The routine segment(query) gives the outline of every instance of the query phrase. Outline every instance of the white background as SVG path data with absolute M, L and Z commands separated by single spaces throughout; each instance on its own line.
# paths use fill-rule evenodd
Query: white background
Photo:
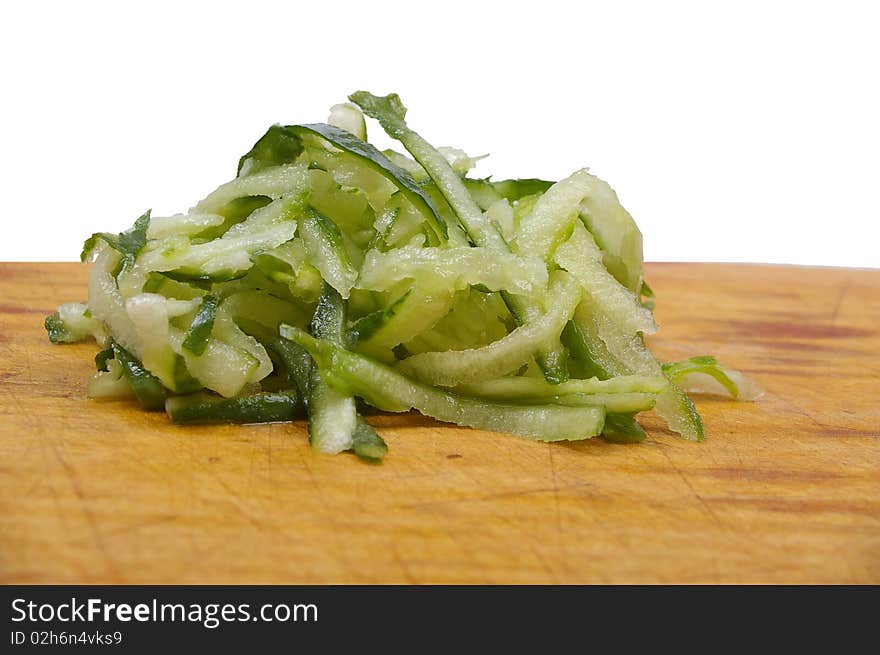
M 612 184 L 643 230 L 648 260 L 746 261 L 876 267 L 880 219 L 880 22 L 873 3 L 693 2 L 430 2 L 261 2 L 242 0 L 236 3 L 6 2 L 0 10 L 2 226 L 0 260 L 75 260 L 84 237 L 96 230 L 122 231 L 148 206 L 158 215 L 184 210 L 234 173 L 237 160 L 271 123 L 324 121 L 328 108 L 355 89 L 400 93 L 409 108 L 409 123 L 436 145 L 456 145 L 473 154 L 492 153 L 476 173 L 557 178 L 585 165 Z

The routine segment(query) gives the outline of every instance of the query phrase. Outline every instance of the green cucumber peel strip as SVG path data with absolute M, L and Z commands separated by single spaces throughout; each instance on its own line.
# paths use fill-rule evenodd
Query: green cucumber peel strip
M 312 358 L 305 349 L 288 339 L 278 336 L 267 343 L 267 347 L 277 354 L 286 369 L 288 382 L 296 387 L 305 402 L 308 402 L 312 364 Z
M 627 414 L 611 413 L 607 413 L 601 436 L 607 441 L 611 443 L 638 443 L 644 441 L 647 435 L 644 430 L 634 417 Z
M 359 458 L 372 463 L 380 463 L 387 453 L 388 447 L 386 443 L 373 427 L 368 424 L 359 413 L 356 420 L 356 426 L 353 436 L 353 451 Z
M 315 338 L 294 326 L 282 325 L 280 329 L 282 336 L 299 344 L 309 352 L 327 381 L 341 392 L 360 396 L 378 409 L 394 412 L 404 412 L 414 408 L 426 416 L 458 425 L 510 433 L 540 441 L 579 440 L 598 435 L 602 429 L 605 412 L 601 407 L 586 406 L 574 407 L 555 405 L 523 405 L 493 402 L 461 396 L 440 390 L 407 377 L 390 367 L 340 347 L 327 340 Z
M 165 272 L 151 271 L 148 275 L 142 289 L 143 293 L 158 293 L 165 296 L 183 299 L 198 297 L 210 289 L 213 283 L 209 280 L 185 279 L 174 279 L 177 275 L 173 272 Z
M 128 268 L 133 264 L 136 257 L 146 244 L 147 240 L 147 230 L 149 225 L 151 210 L 148 210 L 136 219 L 132 228 L 116 235 L 104 232 L 95 233 L 85 241 L 80 257 L 81 261 L 85 264 L 91 258 L 99 241 L 103 240 L 112 248 L 123 255 L 123 268 Z
M 294 162 L 304 150 L 303 144 L 297 133 L 291 127 L 274 124 L 267 131 L 239 161 L 236 174 L 239 177 L 253 174 L 270 167 Z
M 498 194 L 512 202 L 517 201 L 523 197 L 538 194 L 543 194 L 555 183 L 550 181 L 533 178 L 525 178 L 521 179 L 512 179 L 489 183 Z
M 762 395 L 763 391 L 754 381 L 748 378 L 738 371 L 727 368 L 719 362 L 712 356 L 697 356 L 682 361 L 663 363 L 662 368 L 665 375 L 675 384 L 690 392 L 703 393 L 721 393 L 725 390 L 733 400 L 755 400 Z M 719 388 L 711 388 L 714 383 L 706 384 L 707 378 L 699 379 L 699 375 L 704 375 L 718 383 Z M 697 375 L 696 379 L 692 378 L 693 375 Z
M 655 309 L 656 300 L 655 293 L 645 280 L 642 279 L 639 294 L 642 306 L 651 311 Z
M 147 410 L 162 410 L 165 406 L 165 389 L 160 380 L 146 369 L 140 361 L 127 350 L 114 341 L 112 345 L 114 357 L 122 366 L 123 374 L 129 383 L 142 407 Z
M 405 303 L 412 293 L 414 289 L 409 289 L 404 294 L 384 308 L 366 315 L 355 321 L 350 327 L 348 331 L 348 343 L 353 347 L 362 342 L 367 341 L 380 330 L 399 313 Z
M 194 268 L 186 267 L 167 271 L 157 271 L 157 273 L 174 281 L 192 285 L 194 287 L 206 290 L 213 284 L 233 281 L 242 278 L 247 274 L 247 270 L 224 270 L 209 274 L 203 274 L 199 270 Z
M 304 418 L 305 412 L 301 397 L 294 389 L 278 392 L 267 392 L 246 396 L 225 398 L 203 393 L 168 398 L 165 404 L 165 409 L 172 422 L 178 424 L 244 424 L 289 421 Z
M 403 168 L 395 164 L 385 155 L 374 146 L 343 129 L 325 124 L 320 123 L 291 126 L 294 133 L 309 133 L 319 136 L 334 146 L 358 158 L 373 170 L 379 173 L 397 187 L 403 194 L 424 216 L 436 240 L 440 243 L 445 243 L 448 239 L 448 228 L 433 201 Z
M 98 372 L 109 371 L 108 364 L 109 361 L 115 359 L 115 354 L 112 345 L 98 352 L 94 358 L 95 365 Z
M 175 354 L 173 374 L 173 392 L 180 394 L 189 394 L 204 388 L 202 384 L 190 373 L 185 360 L 180 354 Z
M 61 318 L 60 313 L 57 311 L 45 318 L 44 325 L 49 339 L 53 344 L 74 343 L 81 341 L 89 335 L 78 332 L 70 326 Z
M 330 285 L 325 283 L 322 289 L 322 293 L 315 310 L 311 325 L 311 332 L 320 338 L 330 339 L 341 346 L 344 342 L 347 309 L 345 301 L 337 291 Z
M 182 347 L 194 355 L 199 356 L 205 352 L 215 321 L 220 299 L 214 295 L 206 295 L 203 300 L 183 340 Z
M 561 342 L 568 350 L 570 357 L 568 364 L 573 375 L 580 378 L 589 378 L 594 377 L 604 380 L 614 377 L 615 364 L 604 343 L 595 336 L 591 338 L 582 324 L 572 319 L 565 327 L 561 336 Z
M 672 382 L 676 383 L 686 375 L 692 373 L 700 373 L 711 376 L 723 386 L 735 400 L 738 396 L 739 391 L 735 382 L 730 378 L 714 356 L 697 356 L 679 361 L 662 363 L 662 371 Z
M 324 378 L 318 367 L 313 366 L 310 373 L 308 402 L 309 418 L 309 434 L 312 446 L 317 451 L 332 454 L 351 449 L 356 428 L 357 411 L 355 401 L 352 396 L 330 385 Z M 325 282 L 311 325 L 311 331 L 318 337 L 333 343 L 338 347 L 344 347 L 346 320 L 346 303 L 339 293 L 329 284 Z M 281 336 L 286 337 L 282 330 Z
M 113 359 L 108 359 L 106 370 L 99 371 L 92 375 L 87 384 L 87 397 L 97 400 L 131 398 L 135 395 L 131 386 L 125 378 L 120 364 Z
M 340 294 L 343 298 L 347 298 L 358 277 L 358 272 L 351 262 L 344 243 L 342 233 L 337 225 L 331 220 L 310 206 L 300 224 L 299 230 L 308 254 L 310 263 L 320 272 L 322 279 Z

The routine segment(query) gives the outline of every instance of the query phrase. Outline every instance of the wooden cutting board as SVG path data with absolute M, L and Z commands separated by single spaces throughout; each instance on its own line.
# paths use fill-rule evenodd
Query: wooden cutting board
M 309 451 L 303 424 L 183 428 L 170 425 L 163 414 L 145 413 L 126 402 L 98 403 L 84 397 L 96 345 L 51 346 L 41 321 L 59 302 L 85 298 L 86 269 L 75 264 L 0 264 L 0 583 L 448 583 L 673 582 L 880 583 L 880 271 L 738 265 L 654 264 L 648 269 L 662 329 L 651 344 L 664 360 L 709 353 L 755 377 L 768 391 L 757 404 L 698 398 L 709 436 L 705 443 L 685 443 L 649 419 L 650 439 L 641 445 L 612 445 L 599 441 L 547 445 L 507 436 L 441 425 L 414 415 L 376 418 L 391 451 L 384 465 L 366 465 L 352 456 L 320 456 Z

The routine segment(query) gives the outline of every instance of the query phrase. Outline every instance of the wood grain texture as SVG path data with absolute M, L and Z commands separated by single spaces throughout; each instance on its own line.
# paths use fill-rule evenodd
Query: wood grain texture
M 880 583 L 880 283 L 880 271 L 736 265 L 661 264 L 648 267 L 662 329 L 651 345 L 665 359 L 710 353 L 756 377 L 768 393 L 756 404 L 697 398 L 709 437 L 702 445 L 681 441 L 649 418 L 650 440 L 632 447 L 595 442 L 546 445 L 497 434 L 444 426 L 414 415 L 376 418 L 392 450 L 383 466 L 366 465 L 350 456 L 317 456 L 308 449 L 304 425 L 180 428 L 124 402 L 99 403 L 85 399 L 85 384 L 93 365 L 94 344 L 52 346 L 45 337 L 41 320 L 60 302 L 84 298 L 86 270 L 75 264 L 1 264 L 0 281 L 0 583 L 281 583 L 786 582 Z

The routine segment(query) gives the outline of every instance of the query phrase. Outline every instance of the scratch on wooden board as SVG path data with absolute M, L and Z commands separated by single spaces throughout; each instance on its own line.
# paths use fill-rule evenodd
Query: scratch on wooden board
M 163 525 L 177 521 L 181 518 L 178 514 L 170 514 L 166 515 L 161 515 L 154 518 L 146 519 L 139 518 L 136 522 L 123 525 L 106 530 L 105 535 L 120 536 L 141 531 L 145 528 Z
M 411 572 L 404 558 L 402 558 L 396 541 L 391 541 L 391 551 L 393 560 L 396 562 L 404 578 L 408 584 L 417 584 L 418 582 Z
M 812 416 L 808 411 L 797 405 L 790 399 L 778 394 L 767 391 L 766 395 L 771 398 L 780 402 L 789 408 L 796 414 L 806 419 L 821 429 L 828 429 L 834 427 L 822 423 Z
M 254 516 L 252 512 L 247 511 L 246 507 L 242 503 L 238 494 L 233 488 L 220 477 L 215 467 L 209 465 L 197 459 L 193 460 L 200 469 L 208 474 L 221 488 L 225 492 L 224 497 L 228 502 L 243 519 L 261 532 L 266 531 L 266 526 Z M 273 532 L 280 532 L 276 528 Z
M 554 583 L 560 583 L 562 578 L 547 556 L 538 550 L 537 545 L 533 540 L 529 539 L 531 533 L 521 523 L 510 516 L 506 508 L 502 507 L 495 509 L 492 513 L 495 518 L 519 532 L 524 536 L 520 543 L 524 545 L 528 545 L 528 549 L 538 564 Z M 564 557 L 557 557 L 556 560 L 564 565 L 566 561 Z M 507 494 L 507 497 L 516 497 L 521 495 L 517 493 Z M 561 550 L 557 539 L 557 553 L 561 555 Z
M 547 442 L 547 449 L 549 458 L 553 489 L 554 508 L 556 528 L 556 547 L 562 557 L 561 562 L 568 562 L 566 543 L 563 537 L 563 530 L 561 513 L 559 501 L 559 487 L 557 473 L 553 452 L 554 451 L 553 444 Z
M 324 510 L 323 514 L 331 528 L 334 549 L 333 558 L 334 562 L 345 568 L 346 573 L 350 574 L 353 570 L 345 554 L 345 548 L 339 526 L 334 517 L 335 513 L 327 501 L 323 493 L 321 485 L 315 475 L 309 463 L 310 457 L 313 454 L 310 448 L 307 452 L 300 449 L 299 453 L 303 466 L 306 471 L 309 478 L 311 491 L 316 494 L 320 503 Z
M 50 448 L 65 474 L 79 502 L 81 509 L 85 516 L 95 545 L 100 552 L 112 579 L 117 581 L 120 577 L 118 568 L 105 542 L 97 521 L 88 500 L 83 492 L 77 475 L 74 469 L 61 453 L 56 442 L 50 441 Z
M 40 437 L 44 434 L 37 414 L 26 409 L 19 398 L 14 388 L 9 388 L 8 392 L 8 396 L 19 411 L 13 415 L 24 420 L 28 428 L 28 437 L 33 437 L 24 440 L 25 442 L 24 450 L 19 455 L 19 457 L 24 457 L 35 447 L 43 445 Z M 24 495 L 28 495 L 34 492 L 46 477 L 47 473 L 44 466 L 43 475 L 32 480 Z
M 712 501 L 718 503 L 748 507 L 758 510 L 765 510 L 776 513 L 807 514 L 816 514 L 827 513 L 837 515 L 849 514 L 867 518 L 876 523 L 880 523 L 880 504 L 871 501 L 866 502 L 846 500 L 837 500 L 771 496 L 740 497 L 726 496 L 712 496 Z
M 701 495 L 695 490 L 687 476 L 677 465 L 669 454 L 665 449 L 661 449 L 661 452 L 670 464 L 675 472 L 690 491 L 692 495 L 699 503 L 703 508 L 709 517 L 720 527 L 725 527 L 724 523 L 718 516 Z
M 852 277 L 847 277 L 839 288 L 835 304 L 834 305 L 830 320 L 832 326 L 835 326 L 842 304 L 844 298 L 850 289 L 852 282 Z
M 880 437 L 880 428 L 873 430 L 835 429 L 826 429 L 816 433 L 822 436 L 844 438 L 876 438 Z
M 461 504 L 486 502 L 498 499 L 511 498 L 536 494 L 549 493 L 556 493 L 578 488 L 591 487 L 591 483 L 583 481 L 564 485 L 526 489 L 498 492 L 477 497 L 451 500 L 443 500 L 403 504 L 395 506 L 404 509 L 428 509 Z
M 555 584 L 559 584 L 562 582 L 562 578 L 544 555 L 539 552 L 534 542 L 530 542 L 530 551 L 534 556 L 545 572 L 548 574 Z M 567 561 L 563 555 L 556 560 L 564 564 Z
M 797 338 L 804 339 L 831 339 L 864 338 L 873 336 L 874 332 L 860 327 L 846 326 L 835 326 L 830 324 L 797 322 L 775 322 L 763 320 L 755 320 L 749 321 L 737 319 L 732 319 L 725 322 L 724 326 L 727 331 L 741 341 L 762 340 L 774 340 Z

